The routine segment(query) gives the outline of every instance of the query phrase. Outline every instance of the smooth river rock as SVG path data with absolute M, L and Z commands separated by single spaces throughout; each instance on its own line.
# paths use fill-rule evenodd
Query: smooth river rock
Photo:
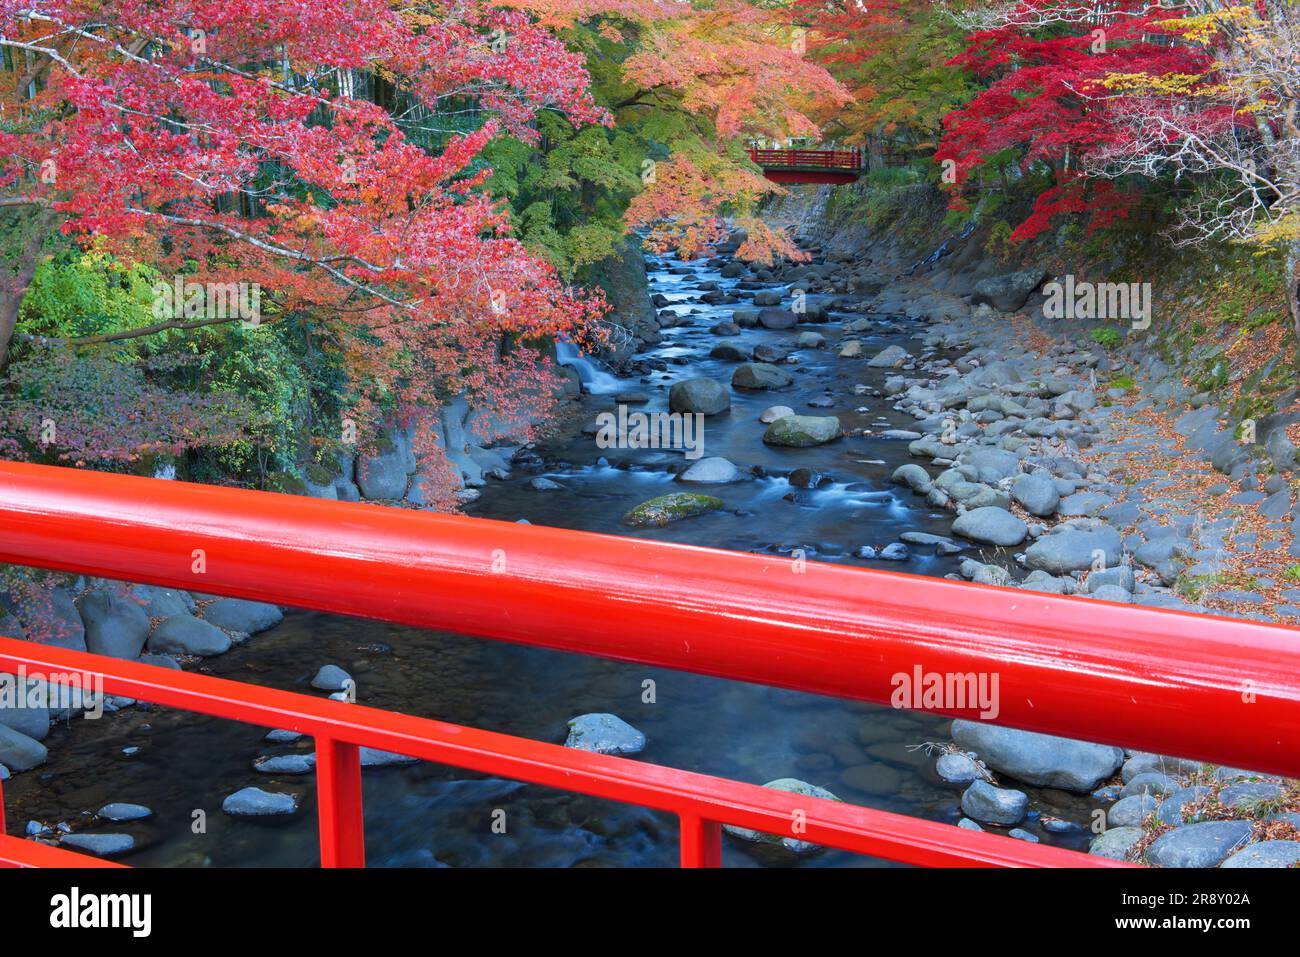
M 701 377 L 677 382 L 671 387 L 669 395 L 669 406 L 672 412 L 697 413 L 708 415 L 720 414 L 730 408 L 730 396 L 725 386 L 713 379 Z
M 643 733 L 615 715 L 608 713 L 590 713 L 576 717 L 568 722 L 569 731 L 564 746 L 595 753 L 619 755 L 640 753 L 645 747 L 646 737 Z
M 1016 790 L 996 787 L 983 780 L 977 779 L 964 792 L 961 801 L 961 808 L 968 817 L 980 822 L 1004 825 L 1013 825 L 1023 821 L 1028 807 L 1028 796 L 1023 792 Z
M 716 497 L 693 493 L 679 492 L 657 497 L 642 503 L 626 513 L 621 519 L 624 524 L 634 527 L 661 527 L 683 519 L 718 510 L 723 507 L 723 502 Z
M 1102 781 L 1110 778 L 1123 762 L 1123 752 L 1120 748 L 992 725 L 986 722 L 958 719 L 953 722 L 951 733 L 954 741 L 966 750 L 975 752 L 987 766 L 1000 773 L 1028 784 L 1083 793 L 1092 791 Z
M 1020 544 L 1028 534 L 1028 528 L 1025 523 L 1007 510 L 997 506 L 990 505 L 972 509 L 961 515 L 953 522 L 952 531 L 957 535 L 977 542 L 1001 546 L 1014 546 Z
M 774 420 L 764 432 L 763 439 L 764 444 L 791 447 L 809 447 L 824 444 L 841 436 L 841 426 L 838 418 L 834 416 L 816 416 L 790 415 Z

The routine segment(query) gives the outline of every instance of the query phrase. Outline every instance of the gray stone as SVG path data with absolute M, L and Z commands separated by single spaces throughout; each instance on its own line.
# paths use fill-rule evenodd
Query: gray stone
M 401 500 L 406 493 L 409 477 L 416 469 L 415 459 L 397 432 L 381 441 L 379 449 L 374 453 L 360 455 L 357 462 L 357 484 L 362 495 L 368 499 Z
M 998 788 L 982 780 L 975 780 L 963 794 L 961 801 L 961 808 L 965 814 L 976 821 L 1002 825 L 1015 825 L 1024 819 L 1028 806 L 1028 796 L 1023 792 L 1012 789 Z
M 1186 825 L 1165 833 L 1155 840 L 1147 850 L 1146 857 L 1150 864 L 1161 867 L 1215 867 L 1237 848 L 1250 839 L 1252 824 L 1246 821 L 1211 821 Z
M 115 822 L 127 822 L 149 818 L 153 815 L 153 811 L 146 806 L 128 803 L 111 803 L 101 808 L 98 812 L 98 817 Z
M 1068 529 L 1043 536 L 1025 550 L 1026 566 L 1031 569 L 1040 569 L 1056 575 L 1092 568 L 1099 552 L 1106 568 L 1118 566 L 1122 553 L 1122 542 L 1119 533 L 1112 528 L 1105 527 L 1092 530 Z
M 949 784 L 965 787 L 981 777 L 979 770 L 973 760 L 965 754 L 949 752 L 941 756 L 936 763 L 935 770 L 939 777 Z
M 155 654 L 170 654 L 212 656 L 225 653 L 232 646 L 230 637 L 212 624 L 186 615 L 169 617 L 158 626 L 148 640 L 148 650 Z
M 44 763 L 47 758 L 47 750 L 40 742 L 5 725 L 0 724 L 0 763 L 14 771 L 25 771 Z
M 1046 476 L 1029 474 L 1022 474 L 1016 480 L 1011 490 L 1011 497 L 1031 514 L 1042 517 L 1050 516 L 1055 510 L 1060 500 L 1060 496 L 1054 482 Z
M 727 411 L 730 406 L 730 396 L 725 386 L 713 379 L 701 377 L 677 382 L 671 387 L 669 395 L 669 404 L 671 411 L 676 412 L 712 415 Z
M 971 296 L 971 305 L 988 304 L 1003 312 L 1013 312 L 1021 308 L 1032 293 L 1045 281 L 1047 274 L 1045 270 L 1035 267 L 1031 267 L 1003 275 L 978 280 L 974 285 Z
M 1289 868 L 1300 864 L 1300 841 L 1284 840 L 1274 840 L 1251 844 L 1229 856 L 1222 864 L 1222 868 Z
M 1007 832 L 1009 837 L 1031 843 L 1039 843 L 1040 839 L 1035 835 L 1021 828 L 1013 828 Z
M 1156 771 L 1147 771 L 1134 776 L 1125 785 L 1121 793 L 1125 796 L 1147 793 L 1161 796 L 1169 794 L 1179 789 L 1180 784 L 1167 774 Z
M 186 591 L 147 585 L 136 585 L 131 592 L 132 596 L 142 603 L 145 614 L 150 618 L 165 618 L 183 614 L 194 614 L 196 607 L 193 597 Z
M 576 717 L 568 722 L 569 731 L 565 743 L 566 747 L 602 754 L 635 754 L 644 749 L 646 742 L 645 735 L 617 716 L 607 713 L 590 713 Z
M 729 825 L 724 825 L 723 829 L 730 835 L 741 840 L 753 843 L 779 846 L 795 854 L 807 854 L 819 849 L 818 845 L 790 836 L 763 833 L 746 828 Z M 834 801 L 840 800 L 837 796 L 828 790 L 797 779 L 783 778 L 766 783 L 763 787 L 798 795 Z
M 710 484 L 735 482 L 741 475 L 740 470 L 726 458 L 714 456 L 700 459 L 678 475 L 678 481 L 692 483 L 705 483 Z
M 375 768 L 408 765 L 418 763 L 418 759 L 414 757 L 362 746 L 359 750 L 360 756 L 360 763 L 362 768 Z
M 904 484 L 919 494 L 924 494 L 929 491 L 932 486 L 932 482 L 926 470 L 920 465 L 913 463 L 907 463 L 900 466 L 892 473 L 891 481 L 897 484 Z
M 979 542 L 1001 546 L 1014 546 L 1022 542 L 1028 534 L 1028 529 L 1024 522 L 1005 509 L 995 506 L 987 506 L 971 509 L 953 521 L 952 530 L 954 534 Z
M 791 415 L 781 417 L 770 424 L 764 432 L 763 439 L 764 444 L 791 447 L 807 447 L 824 444 L 841 436 L 841 426 L 838 418 L 834 416 L 815 416 Z
M 1228 807 L 1249 809 L 1253 806 L 1275 801 L 1283 796 L 1284 792 L 1282 787 L 1276 784 L 1265 782 L 1248 782 L 1232 785 L 1223 789 L 1219 795 L 1219 802 Z
M 324 691 L 336 692 L 346 690 L 354 679 L 345 670 L 334 664 L 328 664 L 321 667 L 310 682 L 311 687 Z
M 271 792 L 255 787 L 246 787 L 226 797 L 223 802 L 222 809 L 227 814 L 238 817 L 263 818 L 284 817 L 292 815 L 298 810 L 298 799 L 292 794 L 280 792 Z
M 1123 827 L 1109 828 L 1091 841 L 1088 853 L 1093 855 L 1121 861 L 1127 860 L 1129 851 L 1145 837 L 1145 832 L 1141 827 Z
M 266 774 L 301 775 L 310 774 L 315 770 L 317 762 L 316 753 L 296 753 L 292 754 L 260 757 L 254 760 L 253 766 L 256 771 Z
M 743 363 L 734 370 L 731 383 L 734 388 L 753 391 L 782 388 L 791 384 L 794 380 L 789 373 L 774 365 L 763 363 Z
M 123 834 L 93 833 L 78 832 L 63 835 L 60 840 L 61 845 L 103 857 L 113 857 L 127 852 L 135 848 L 135 839 L 131 835 Z
M 867 362 L 867 366 L 881 368 L 896 368 L 901 366 L 911 358 L 910 354 L 899 345 L 890 345 L 877 354 Z
M 760 310 L 758 316 L 758 323 L 766 329 L 779 330 L 794 328 L 798 320 L 795 314 L 791 311 L 775 307 L 768 307 Z
M 25 678 L 20 681 L 19 676 L 4 672 L 0 677 L 0 724 L 37 741 L 43 741 L 48 734 L 50 726 L 50 709 L 40 704 L 34 707 L 28 706 L 33 690 L 43 690 L 43 682 L 33 678 Z
M 1154 814 L 1157 806 L 1157 799 L 1151 794 L 1142 793 L 1128 796 L 1123 798 L 1110 807 L 1107 813 L 1107 822 L 1110 827 L 1140 827 L 1148 816 Z
M 1210 787 L 1198 785 L 1193 787 L 1181 788 L 1166 795 L 1161 802 L 1157 814 L 1157 820 L 1163 824 L 1179 825 L 1184 823 L 1185 806 L 1200 800 L 1210 794 Z
M 1134 600 L 1132 593 L 1116 585 L 1101 585 L 1088 593 L 1091 597 L 1100 600 L 1118 603 L 1130 603 Z
M 980 481 L 991 483 L 1019 474 L 1020 462 L 1017 456 L 1004 450 L 993 448 L 978 448 L 963 457 L 963 465 L 975 468 Z
M 229 631 L 251 635 L 267 630 L 279 624 L 283 619 L 283 614 L 276 605 L 233 598 L 223 598 L 204 609 L 203 619 L 219 628 Z
M 975 752 L 988 767 L 1025 783 L 1083 793 L 1089 792 L 1118 769 L 1123 759 L 1123 751 L 1119 748 L 997 726 L 988 723 L 958 719 L 953 722 L 951 735 L 964 750 Z

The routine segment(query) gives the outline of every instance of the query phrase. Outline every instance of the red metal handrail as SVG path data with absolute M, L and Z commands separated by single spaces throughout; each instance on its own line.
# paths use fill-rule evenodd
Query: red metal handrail
M 766 168 L 789 169 L 812 168 L 821 168 L 841 170 L 858 170 L 862 168 L 864 154 L 857 150 L 754 149 L 748 151 L 751 161 Z
M 942 674 L 993 673 L 1000 679 L 999 724 L 1300 776 L 1300 645 L 1292 628 L 921 577 L 509 523 L 15 463 L 0 463 L 0 561 L 217 593 L 475 635 L 855 699 L 889 702 L 898 676 L 919 667 Z M 345 736 L 334 726 L 322 730 L 322 840 L 360 842 L 333 795 L 355 791 L 357 770 L 346 748 L 360 743 L 456 764 L 431 738 L 412 751 L 383 723 Z M 957 853 L 974 849 L 954 827 L 892 816 L 896 844 L 889 854 L 927 864 L 933 827 Z M 202 677 L 109 661 L 96 665 L 112 681 L 147 681 L 130 695 L 148 700 Z M 715 860 L 718 811 L 682 809 L 684 854 L 695 863 Z M 721 820 L 773 831 L 770 810 L 790 811 L 789 800 L 756 788 L 742 795 L 753 817 Z M 1043 864 L 1036 846 L 1004 839 L 1003 860 Z M 866 828 L 883 813 L 831 804 Z M 623 774 L 685 774 L 625 760 Z M 462 736 L 487 734 L 434 722 L 422 729 Z M 953 706 L 940 713 L 978 719 L 978 706 Z M 323 718 L 341 718 L 331 703 L 307 699 Z M 805 839 L 838 846 L 830 826 Z M 727 782 L 701 776 L 695 783 L 714 794 Z M 552 748 L 497 735 L 493 743 Z M 267 692 L 236 684 L 243 701 Z M 0 662 L 36 661 L 7 650 Z M 204 710 L 202 695 L 178 706 Z M 463 764 L 498 774 L 501 765 Z M 69 653 L 27 645 L 43 656 Z M 559 748 L 569 762 L 588 760 Z
M 731 824 L 887 859 L 926 865 L 1046 866 L 1113 865 L 1078 853 L 837 802 L 785 793 L 744 783 L 348 703 L 5 638 L 0 638 L 0 671 L 24 667 L 28 678 L 99 688 L 104 692 L 267 727 L 286 728 L 316 739 L 320 847 L 323 866 L 362 866 L 364 855 L 359 746 L 372 747 L 443 764 L 670 812 L 681 819 L 681 863 L 689 867 L 716 866 L 720 857 L 720 824 Z M 0 844 L 0 864 L 7 850 Z

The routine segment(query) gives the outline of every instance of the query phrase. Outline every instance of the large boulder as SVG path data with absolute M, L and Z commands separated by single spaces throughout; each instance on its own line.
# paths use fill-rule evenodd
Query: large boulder
M 793 328 L 797 324 L 798 318 L 793 312 L 781 308 L 769 307 L 760 310 L 758 316 L 758 323 L 765 328 L 775 330 L 780 330 Z
M 899 345 L 890 345 L 877 354 L 867 362 L 867 366 L 881 368 L 896 368 L 903 365 L 912 356 Z
M 83 596 L 80 603 L 80 611 L 84 623 L 87 650 L 95 654 L 132 661 L 139 656 L 149 635 L 150 625 L 145 609 L 131 597 L 113 588 L 104 588 L 92 591 Z
M 1060 500 L 1059 492 L 1054 481 L 1047 476 L 1035 474 L 1022 474 L 1016 480 L 1011 490 L 1011 498 L 1033 515 L 1043 517 L 1050 516 L 1055 511 Z
M 269 629 L 283 621 L 283 612 L 275 605 L 266 603 L 230 598 L 224 598 L 215 602 L 204 610 L 204 620 L 223 630 L 252 635 Z
M 34 679 L 7 673 L 0 675 L 0 724 L 37 741 L 41 741 L 48 735 L 50 724 L 49 708 L 40 704 L 29 706 L 33 700 L 33 690 L 43 688 L 43 682 Z M 41 698 L 34 699 L 39 702 Z
M 1032 294 L 1046 279 L 1047 274 L 1044 269 L 1032 267 L 1010 273 L 980 280 L 975 284 L 971 297 L 972 305 L 988 304 L 1003 312 L 1013 312 L 1021 308 Z
M 1249 840 L 1252 832 L 1252 822 L 1243 820 L 1224 820 L 1203 822 L 1186 825 L 1167 832 L 1155 840 L 1146 851 L 1146 860 L 1156 867 L 1214 867 Z
M 5 725 L 0 724 L 0 763 L 13 771 L 25 771 L 44 763 L 47 757 L 47 750 L 40 742 Z
M 410 446 L 404 440 L 400 432 L 395 431 L 391 435 L 381 438 L 373 452 L 359 456 L 357 466 L 357 483 L 363 496 L 369 499 L 401 500 L 406 493 L 409 476 L 416 471 L 416 462 Z
M 713 379 L 701 377 L 677 382 L 671 387 L 669 395 L 669 408 L 674 412 L 712 415 L 727 411 L 730 405 L 730 396 L 725 386 Z
M 1122 556 L 1122 541 L 1119 532 L 1107 525 L 1090 530 L 1068 529 L 1042 536 L 1024 552 L 1028 569 L 1046 571 L 1052 574 L 1062 574 L 1092 568 L 1099 560 L 1103 567 L 1110 568 L 1119 564 Z
M 982 447 L 976 449 L 963 457 L 963 463 L 977 470 L 980 481 L 994 483 L 1019 473 L 1020 469 L 1020 460 L 1012 453 L 996 448 Z
M 25 631 L 27 639 L 57 647 L 78 651 L 86 651 L 85 628 L 79 612 L 70 595 L 61 587 L 55 586 L 39 599 L 16 604 L 15 615 Z
M 1119 768 L 1123 760 L 1123 751 L 1119 748 L 993 725 L 986 722 L 958 719 L 953 722 L 952 737 L 963 749 L 977 753 L 987 766 L 1000 773 L 1028 784 L 1077 792 L 1090 792 Z
M 834 416 L 820 416 L 788 415 L 777 419 L 770 424 L 763 434 L 764 444 L 789 447 L 809 447 L 824 444 L 838 438 L 843 432 L 838 418 Z
M 132 588 L 131 596 L 141 603 L 147 617 L 152 618 L 165 618 L 182 614 L 194 614 L 196 607 L 194 599 L 187 591 L 148 585 L 137 585 Z
M 971 509 L 960 516 L 954 522 L 952 528 L 954 534 L 981 543 L 1002 546 L 1014 546 L 1020 544 L 1028 534 L 1028 528 L 1024 522 L 1005 509 L 994 505 L 990 505 Z
M 732 387 L 752 391 L 783 388 L 793 383 L 793 377 L 782 369 L 769 363 L 741 363 L 732 375 Z
M 679 482 L 718 484 L 736 481 L 740 476 L 740 470 L 726 458 L 714 456 L 700 459 L 677 476 Z
M 190 616 L 175 616 L 162 621 L 148 640 L 149 652 L 156 654 L 171 654 L 209 656 L 224 654 L 232 645 L 230 637 L 224 632 L 210 623 Z
M 723 502 L 716 497 L 693 493 L 679 492 L 657 497 L 640 504 L 625 514 L 622 519 L 623 523 L 633 527 L 661 527 L 680 520 L 723 508 Z

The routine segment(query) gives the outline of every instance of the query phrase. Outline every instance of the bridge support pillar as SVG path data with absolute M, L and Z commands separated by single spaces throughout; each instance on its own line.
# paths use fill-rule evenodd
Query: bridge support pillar
M 364 826 L 359 746 L 319 736 L 316 740 L 318 796 L 321 867 L 365 867 Z
M 721 827 L 718 822 L 705 820 L 695 815 L 683 814 L 680 817 L 680 865 L 684 868 L 715 868 L 721 866 Z

